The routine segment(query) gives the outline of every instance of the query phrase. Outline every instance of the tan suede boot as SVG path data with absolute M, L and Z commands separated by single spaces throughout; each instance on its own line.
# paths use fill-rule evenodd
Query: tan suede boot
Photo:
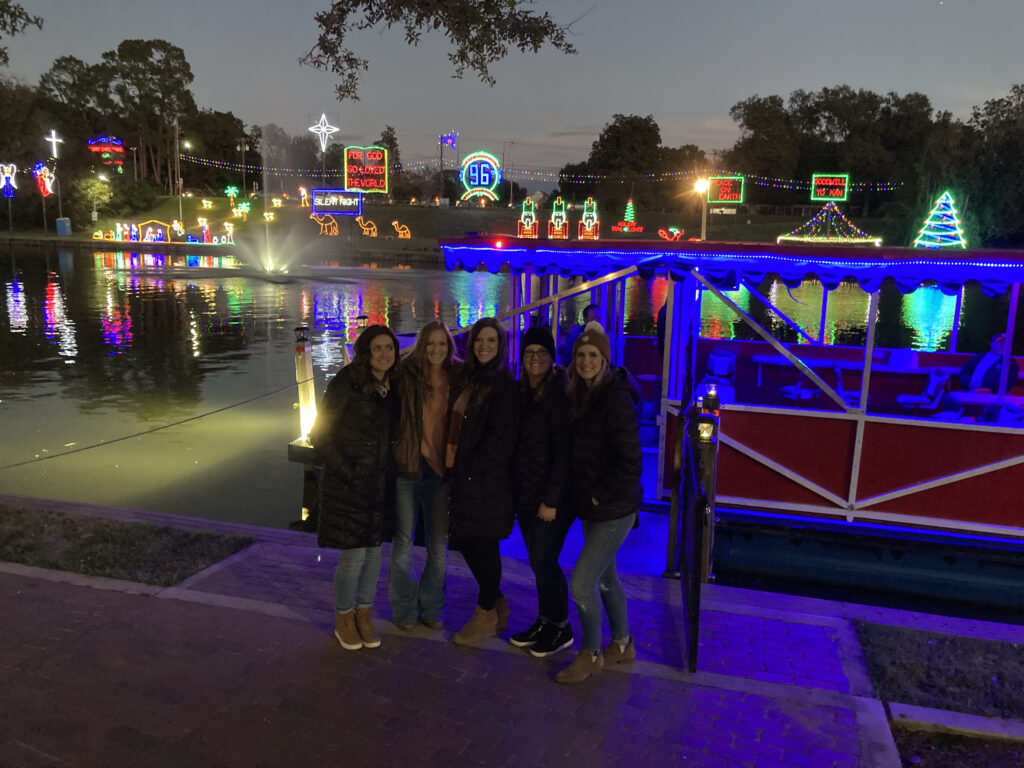
M 354 612 L 356 629 L 364 647 L 369 648 L 377 648 L 381 646 L 382 642 L 380 637 L 373 625 L 371 619 L 372 608 L 369 606 L 364 607 L 357 607 Z
M 556 682 L 566 684 L 578 683 L 599 672 L 603 667 L 603 658 L 601 654 L 595 654 L 582 649 L 571 664 L 555 675 Z
M 633 662 L 636 658 L 636 650 L 634 640 L 631 636 L 625 647 L 621 646 L 613 640 L 604 650 L 602 654 L 604 658 L 605 664 L 623 664 Z
M 357 650 L 363 648 L 363 643 L 355 624 L 355 612 L 349 612 L 342 614 L 336 613 L 335 636 L 341 647 L 347 650 Z
M 498 616 L 495 609 L 485 610 L 477 606 L 474 614 L 470 621 L 453 637 L 453 642 L 457 645 L 474 645 L 497 635 Z
M 495 609 L 497 617 L 497 631 L 500 632 L 507 630 L 510 613 L 510 608 L 504 596 L 499 596 L 496 601 L 495 605 Z

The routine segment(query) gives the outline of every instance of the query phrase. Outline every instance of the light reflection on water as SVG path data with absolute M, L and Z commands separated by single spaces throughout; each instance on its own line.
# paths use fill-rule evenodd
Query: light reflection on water
M 507 276 L 403 270 L 329 270 L 307 279 L 245 276 L 226 261 L 155 260 L 128 255 L 17 253 L 0 257 L 0 276 L 5 298 L 0 304 L 0 488 L 3 492 L 144 508 L 281 527 L 297 513 L 302 471 L 285 461 L 285 446 L 297 433 L 293 327 L 304 323 L 311 328 L 317 392 L 322 395 L 325 377 L 342 363 L 344 345 L 355 340 L 359 314 L 408 334 L 436 316 L 456 328 L 505 310 L 509 292 Z M 907 296 L 883 289 L 878 321 L 878 344 L 924 349 L 948 346 L 955 300 L 929 288 Z M 850 284 L 830 292 L 825 335 L 828 343 L 863 343 L 868 297 Z M 667 297 L 668 280 L 629 280 L 625 294 L 628 333 L 653 334 L 656 314 Z M 819 333 L 821 285 L 810 280 L 792 291 L 769 281 L 760 288 L 815 339 Z M 1005 298 L 989 299 L 968 288 L 964 295 L 964 324 L 960 332 L 961 350 L 989 337 L 989 326 L 1005 324 Z M 702 333 L 718 338 L 752 338 L 754 333 L 707 293 L 702 312 Z M 796 340 L 796 335 L 743 289 L 729 295 L 785 340 Z M 129 440 L 13 469 L 9 465 L 135 435 Z M 566 302 L 565 315 L 578 317 L 590 295 Z M 153 433 L 149 429 L 180 422 L 178 426 Z

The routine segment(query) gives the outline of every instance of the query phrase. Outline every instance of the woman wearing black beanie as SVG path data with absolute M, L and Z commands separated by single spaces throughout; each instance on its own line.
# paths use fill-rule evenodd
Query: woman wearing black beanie
M 532 626 L 511 636 L 510 641 L 514 646 L 527 648 L 534 657 L 549 656 L 573 644 L 573 634 L 568 622 L 568 585 L 558 561 L 569 528 L 574 518 L 567 499 L 569 462 L 567 384 L 564 370 L 554 364 L 555 349 L 550 328 L 534 327 L 526 331 L 521 338 L 520 421 L 515 460 L 517 516 L 535 578 L 538 598 L 538 615 Z

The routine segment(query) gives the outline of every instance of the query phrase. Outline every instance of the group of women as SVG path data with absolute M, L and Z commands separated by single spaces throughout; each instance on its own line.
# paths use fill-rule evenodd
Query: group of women
M 392 540 L 387 590 L 394 624 L 406 632 L 420 624 L 441 630 L 447 548 L 460 551 L 480 589 L 473 617 L 452 637 L 456 645 L 473 645 L 495 636 L 508 626 L 509 607 L 501 591 L 500 541 L 511 535 L 517 517 L 537 586 L 538 614 L 531 626 L 510 636 L 510 642 L 538 657 L 546 657 L 574 644 L 569 619 L 569 591 L 576 603 L 583 634 L 579 655 L 555 677 L 559 683 L 581 682 L 608 664 L 628 663 L 636 657 L 634 641 L 629 632 L 626 598 L 616 571 L 616 553 L 636 523 L 641 494 L 641 453 L 635 409 L 637 395 L 625 370 L 612 367 L 609 340 L 598 323 L 590 323 L 575 341 L 569 374 L 555 364 L 554 341 L 548 328 L 532 327 L 521 336 L 521 374 L 517 383 L 507 361 L 507 333 L 496 318 L 482 318 L 471 327 L 464 361 L 459 362 L 451 333 L 442 321 L 430 321 L 420 330 L 412 353 L 399 361 L 397 337 L 386 326 L 368 326 L 356 341 L 354 358 L 329 383 L 309 440 L 322 467 L 318 543 L 342 550 L 334 580 L 335 636 L 343 649 L 376 648 L 382 644 L 370 616 L 380 574 L 382 542 Z M 558 560 L 568 531 L 575 518 L 581 521 L 585 542 L 568 584 Z M 419 508 L 423 509 L 426 561 L 418 580 L 413 572 L 411 550 Z M 611 642 L 602 649 L 602 602 L 611 630 Z

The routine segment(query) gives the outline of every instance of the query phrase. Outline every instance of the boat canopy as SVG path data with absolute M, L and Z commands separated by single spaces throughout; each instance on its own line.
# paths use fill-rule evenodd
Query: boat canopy
M 885 278 L 892 278 L 901 293 L 910 293 L 926 282 L 935 282 L 943 293 L 954 296 L 968 281 L 977 281 L 986 295 L 1001 295 L 1011 284 L 1024 282 L 1024 250 L 959 250 L 954 253 L 922 249 L 887 247 L 804 246 L 757 243 L 675 242 L 629 240 L 615 241 L 578 241 L 528 240 L 499 236 L 441 240 L 447 270 L 472 272 L 482 268 L 495 274 L 505 265 L 515 274 L 522 273 L 595 276 L 634 266 L 645 279 L 659 273 L 681 280 L 695 268 L 714 285 L 723 290 L 735 289 L 742 283 L 758 284 L 768 275 L 777 275 L 784 284 L 794 288 L 807 279 L 816 279 L 828 289 L 835 289 L 843 280 L 854 279 L 866 293 L 875 293 Z

